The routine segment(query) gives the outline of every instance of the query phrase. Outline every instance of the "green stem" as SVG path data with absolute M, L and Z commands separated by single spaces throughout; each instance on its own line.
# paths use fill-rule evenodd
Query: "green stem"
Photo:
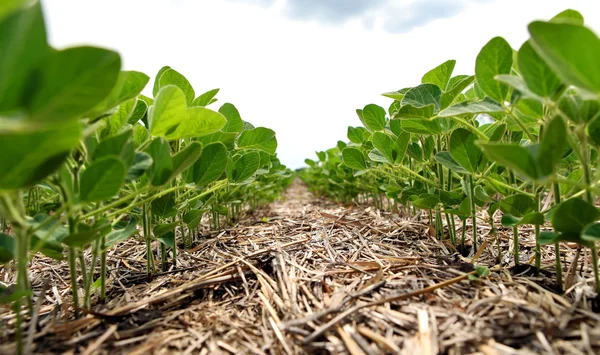
M 514 256 L 515 266 L 519 265 L 519 237 L 518 226 L 514 226 L 513 229 L 513 241 L 514 245 L 513 252 Z
M 79 309 L 79 301 L 77 287 L 76 263 L 75 261 L 76 257 L 76 251 L 73 247 L 69 247 L 68 254 L 69 269 L 71 286 L 72 296 L 72 301 L 74 309 L 74 313 L 76 318 L 78 317 Z
M 560 242 L 554 243 L 555 249 L 555 264 L 556 272 L 557 284 L 561 290 L 563 289 L 562 270 Z M 557 182 L 553 184 L 554 197 L 554 201 L 555 205 L 559 205 L 561 202 L 561 197 L 560 186 Z
M 473 244 L 474 252 L 477 252 L 477 226 L 476 207 L 474 195 L 474 185 L 473 178 L 470 174 L 468 178 L 469 180 L 469 184 L 470 192 L 469 196 L 471 204 L 471 210 L 473 229 Z

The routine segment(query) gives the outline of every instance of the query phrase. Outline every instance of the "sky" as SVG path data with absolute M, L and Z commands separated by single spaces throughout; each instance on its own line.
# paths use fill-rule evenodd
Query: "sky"
M 198 94 L 219 87 L 218 101 L 210 107 L 216 110 L 225 102 L 233 103 L 246 121 L 275 130 L 278 141 L 278 157 L 291 169 L 302 167 L 306 158 L 316 159 L 315 152 L 333 147 L 339 139 L 346 141 L 347 127 L 361 125 L 355 110 L 373 102 L 387 108 L 393 101 L 380 95 L 386 92 L 417 85 L 424 73 L 449 59 L 458 60 L 454 74 L 473 74 L 476 55 L 492 37 L 502 36 L 517 50 L 528 37 L 527 24 L 532 21 L 548 19 L 569 7 L 582 12 L 589 27 L 600 33 L 600 1 L 593 0 L 267 0 L 42 0 L 51 44 L 59 49 L 82 44 L 111 48 L 121 54 L 124 70 L 142 71 L 152 78 L 144 93 L 150 95 L 154 76 L 162 66 L 168 65 L 186 76 Z

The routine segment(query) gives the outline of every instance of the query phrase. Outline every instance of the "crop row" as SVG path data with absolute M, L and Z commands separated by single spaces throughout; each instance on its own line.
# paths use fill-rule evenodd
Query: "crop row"
M 507 41 L 500 37 L 493 38 L 480 50 L 475 62 L 475 75 L 452 75 L 456 61 L 449 60 L 426 73 L 420 85 L 382 94 L 393 101 L 387 110 L 372 103 L 356 111 L 363 127 L 348 127 L 348 142 L 339 141 L 336 147 L 317 153 L 318 159 L 305 161 L 309 166 L 300 173 L 313 191 L 347 201 L 362 201 L 369 197 L 381 208 L 385 199 L 399 206 L 428 211 L 430 222 L 439 238 L 448 240 L 461 252 L 469 242 L 475 252 L 479 244 L 477 224 L 483 221 L 492 227 L 490 234 L 499 243 L 495 215 L 501 214 L 501 225 L 513 231 L 514 265 L 520 264 L 519 227 L 533 224 L 535 231 L 535 267 L 541 269 L 542 245 L 552 245 L 556 254 L 555 267 L 558 287 L 563 287 L 560 247 L 564 241 L 591 249 L 597 291 L 600 291 L 596 242 L 600 240 L 600 212 L 596 206 L 600 185 L 598 170 L 600 142 L 600 39 L 585 24 L 581 14 L 573 10 L 566 10 L 548 21 L 534 21 L 528 27 L 530 38 L 517 50 L 513 50 Z M 472 222 L 470 241 L 466 240 L 467 220 Z M 462 223 L 461 236 L 457 235 L 457 222 Z
M 150 78 L 141 72 L 122 71 L 119 53 L 106 49 L 86 46 L 58 50 L 48 46 L 43 14 L 39 1 L 27 6 L 14 1 L 0 6 L 0 207 L 0 263 L 17 270 L 16 289 L 0 289 L 0 303 L 12 303 L 18 318 L 17 337 L 22 335 L 23 306 L 32 310 L 32 291 L 27 271 L 31 255 L 38 252 L 57 260 L 68 259 L 74 309 L 76 315 L 81 307 L 90 309 L 92 296 L 106 297 L 107 251 L 123 241 L 140 234 L 146 245 L 147 273 L 152 274 L 159 268 L 176 267 L 177 249 L 190 247 L 203 216 L 209 215 L 215 229 L 221 228 L 221 223 L 237 219 L 244 210 L 272 200 L 291 182 L 292 174 L 276 157 L 277 139 L 272 129 L 254 126 L 242 118 L 234 105 L 225 102 L 218 110 L 208 108 L 216 102 L 217 89 L 196 96 L 195 90 L 184 76 L 170 67 L 163 67 L 155 77 L 151 98 L 141 94 Z

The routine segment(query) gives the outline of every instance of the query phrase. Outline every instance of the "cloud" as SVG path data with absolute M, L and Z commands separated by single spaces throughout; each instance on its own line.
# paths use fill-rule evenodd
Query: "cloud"
M 408 32 L 417 27 L 422 26 L 439 19 L 450 18 L 458 14 L 468 6 L 477 2 L 483 2 L 491 0 L 280 0 L 283 4 L 283 12 L 288 17 L 301 20 L 315 20 L 330 24 L 340 24 L 352 19 L 360 19 L 366 27 L 370 28 L 379 22 L 384 30 L 391 33 L 401 33 Z M 275 0 L 228 0 L 270 7 L 278 1 Z

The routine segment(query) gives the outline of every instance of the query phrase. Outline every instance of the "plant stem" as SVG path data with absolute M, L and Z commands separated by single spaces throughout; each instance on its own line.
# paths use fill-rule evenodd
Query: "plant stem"
M 78 317 L 79 309 L 78 293 L 77 286 L 76 263 L 75 261 L 76 257 L 76 251 L 73 247 L 69 247 L 68 253 L 68 257 L 70 277 L 72 296 L 72 301 L 74 309 L 74 313 L 76 318 Z
M 471 210 L 473 229 L 473 244 L 474 252 L 477 252 L 477 230 L 476 211 L 476 207 L 474 193 L 474 184 L 473 177 L 470 175 L 468 176 L 470 192 L 469 196 L 471 204 Z
M 563 289 L 562 270 L 560 244 L 559 242 L 554 243 L 555 249 L 555 266 L 556 270 L 557 284 L 562 291 L 562 287 Z M 559 205 L 561 202 L 561 197 L 560 186 L 557 182 L 553 184 L 554 197 L 554 201 L 555 205 Z
M 519 237 L 518 226 L 514 226 L 513 229 L 513 241 L 514 245 L 513 252 L 514 256 L 515 266 L 519 265 Z

